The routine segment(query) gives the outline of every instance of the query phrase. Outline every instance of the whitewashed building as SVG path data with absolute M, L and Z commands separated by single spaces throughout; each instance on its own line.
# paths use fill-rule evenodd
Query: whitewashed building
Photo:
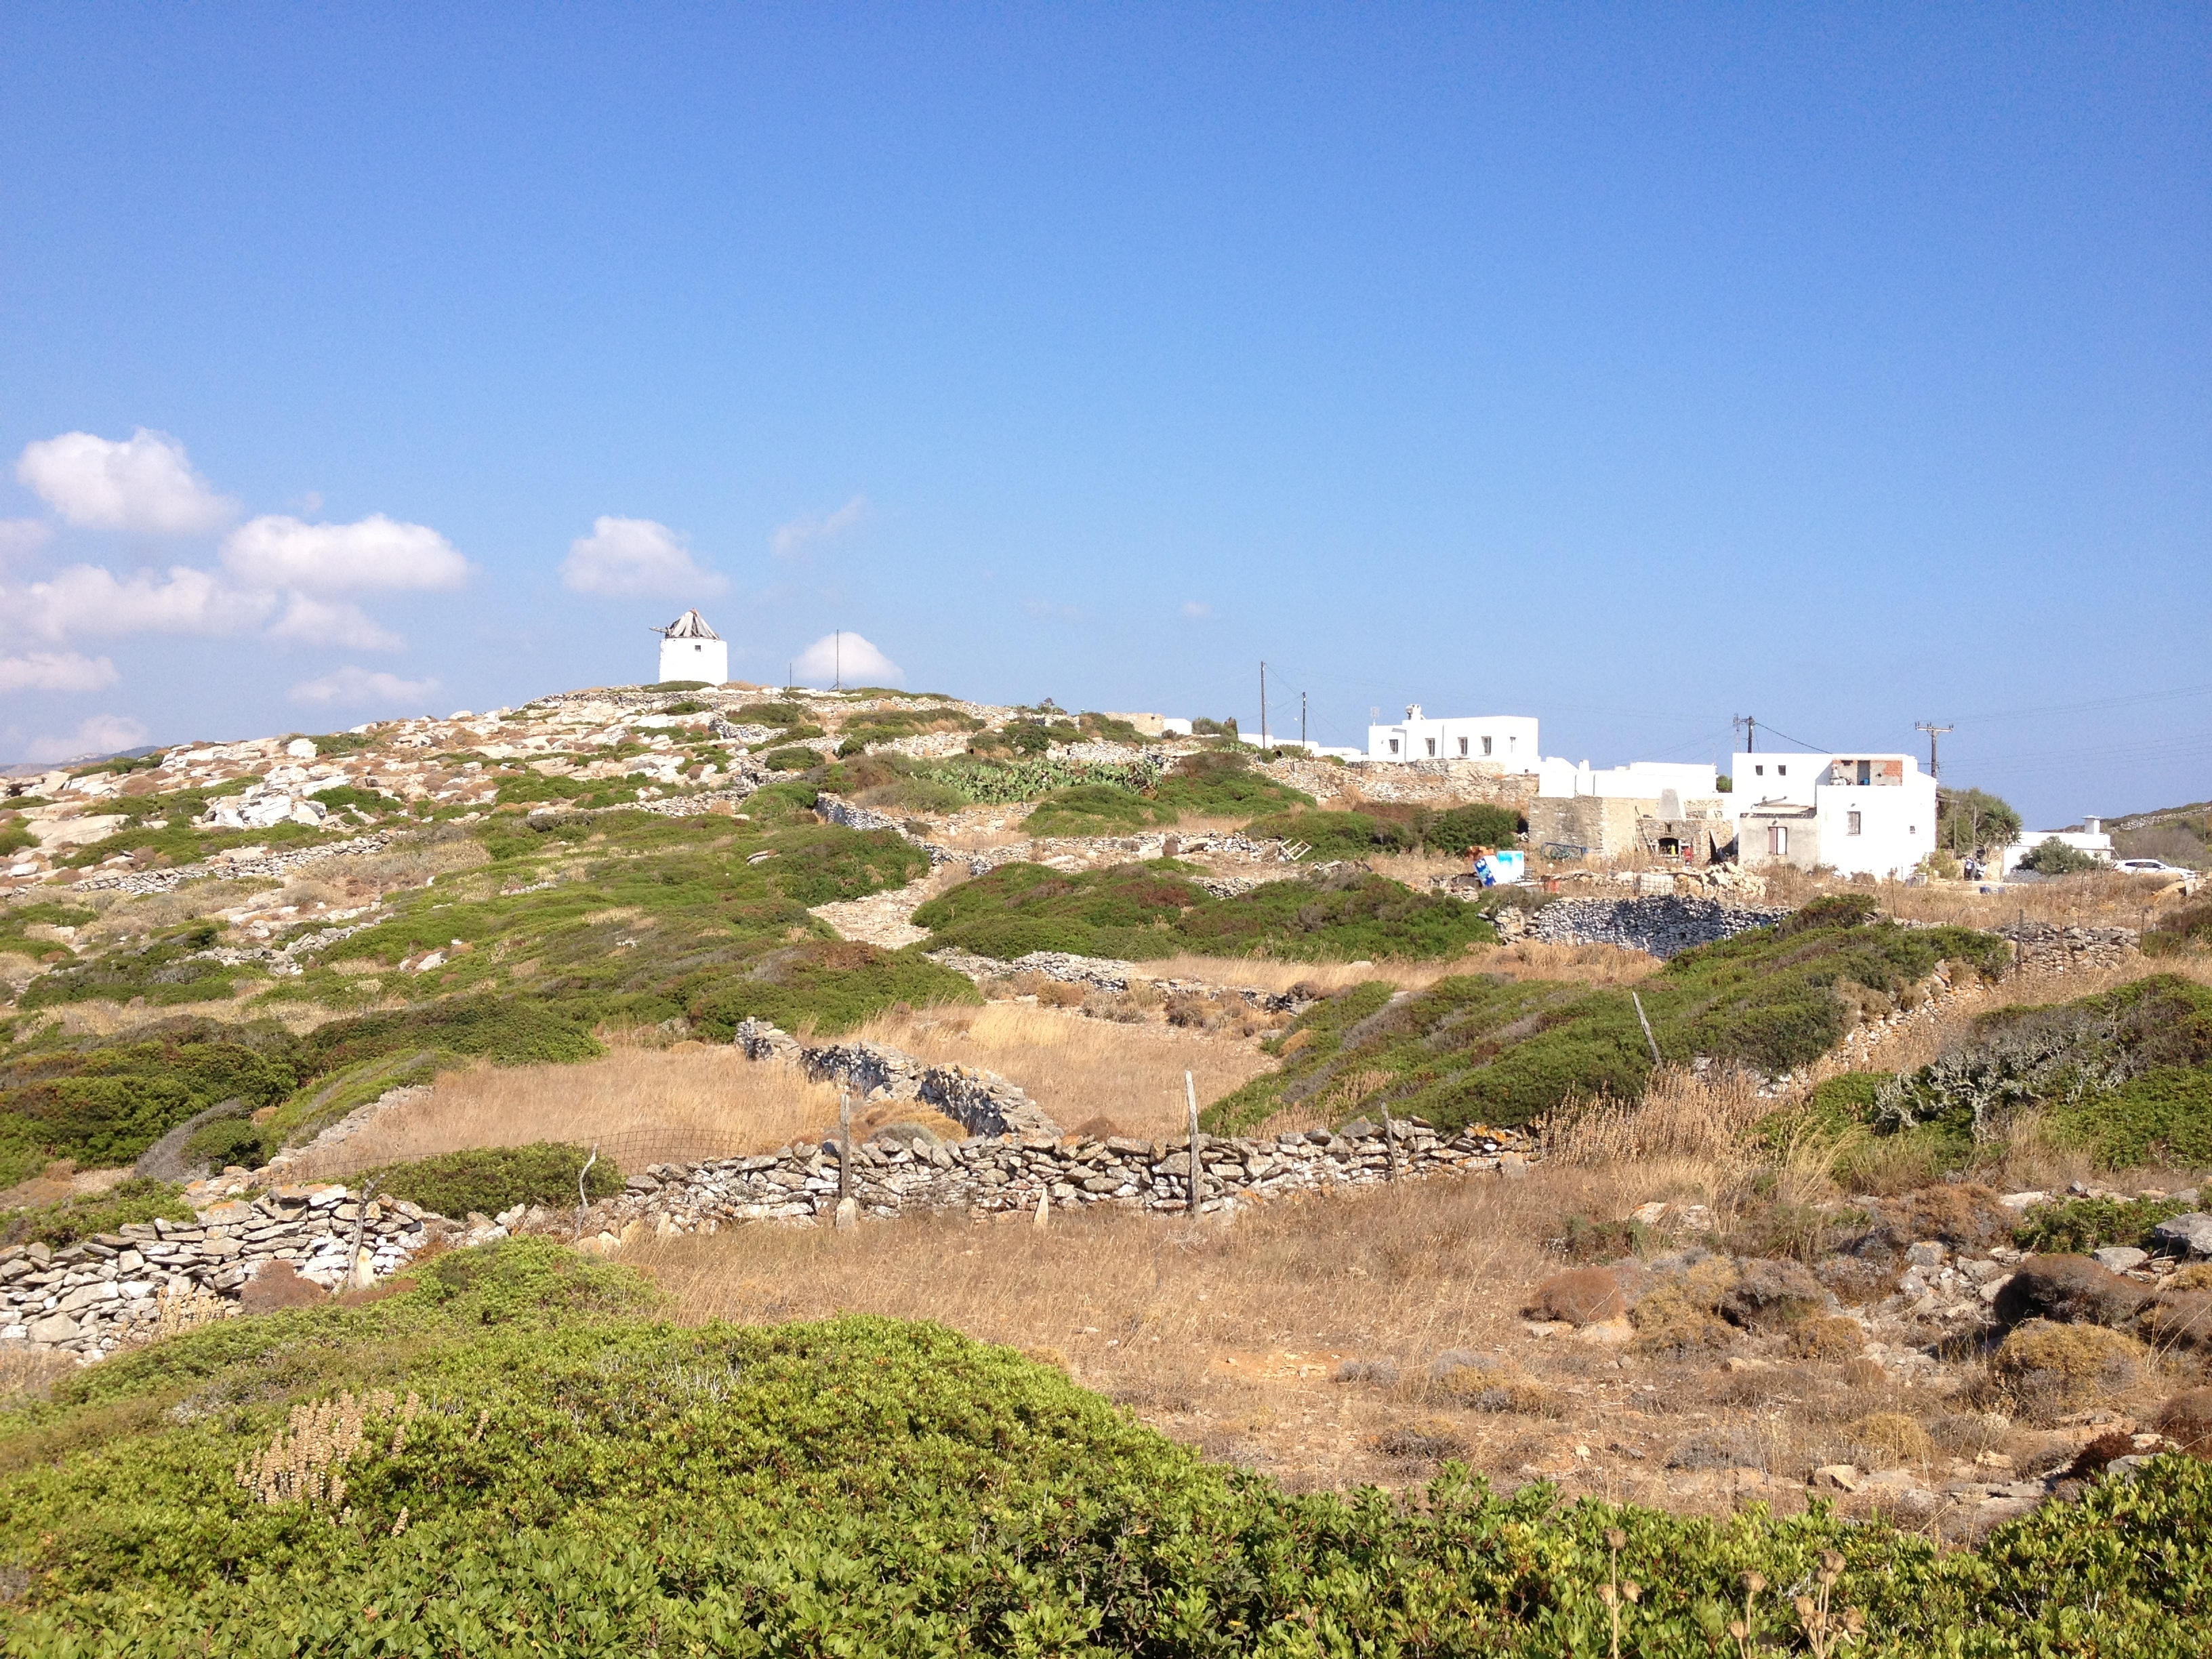
M 2020 839 L 2002 850 L 2000 874 L 2009 875 L 2046 840 L 2055 840 L 2107 866 L 2114 861 L 2115 850 L 2110 833 L 2103 831 L 2100 818 L 2087 817 L 2082 830 L 2023 831 Z
M 1912 872 L 1936 845 L 1936 784 L 1910 754 L 1859 751 L 1847 754 L 1746 751 L 1733 756 L 1729 807 L 1737 821 L 1738 863 L 1747 869 L 1768 863 L 1786 863 L 1808 869 L 1826 866 L 1841 873 L 1901 878 Z
M 1487 762 L 1511 772 L 1532 770 L 1538 758 L 1538 721 L 1534 717 L 1494 716 L 1426 718 L 1419 704 L 1410 704 L 1402 723 L 1370 726 L 1365 758 L 1371 761 L 1407 762 L 1444 760 Z
M 651 629 L 662 636 L 658 678 L 660 682 L 693 680 L 720 686 L 728 679 L 727 646 L 695 609 L 690 609 L 668 626 Z

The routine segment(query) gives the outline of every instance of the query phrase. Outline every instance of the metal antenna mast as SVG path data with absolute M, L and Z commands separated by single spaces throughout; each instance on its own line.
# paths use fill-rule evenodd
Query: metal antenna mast
M 1756 717 L 1747 715 L 1732 717 L 1732 726 L 1745 730 L 1747 733 L 1746 752 L 1756 752 Z

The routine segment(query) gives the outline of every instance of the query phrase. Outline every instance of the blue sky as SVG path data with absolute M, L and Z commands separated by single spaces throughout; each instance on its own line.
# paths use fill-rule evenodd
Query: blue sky
M 2203 8 L 105 7 L 11 7 L 0 35 L 0 759 L 89 744 L 316 729 L 649 675 L 656 624 L 695 599 L 732 643 L 732 672 L 769 681 L 833 628 L 863 635 L 921 690 L 1256 720 L 1258 661 L 1273 663 L 1274 729 L 1305 691 L 1317 738 L 1355 741 L 1372 708 L 1537 714 L 1547 750 L 1597 763 L 1725 755 L 1733 714 L 1818 747 L 1915 748 L 1914 720 L 1954 721 L 1944 769 L 2051 822 L 2212 797 L 2212 179 Z

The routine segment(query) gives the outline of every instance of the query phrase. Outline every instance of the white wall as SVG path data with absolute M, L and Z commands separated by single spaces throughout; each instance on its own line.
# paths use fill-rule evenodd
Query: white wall
M 2000 874 L 2010 874 L 2042 842 L 2051 838 L 2109 864 L 2114 860 L 2115 851 L 2110 835 L 2103 832 L 2023 831 L 2020 840 L 2002 849 Z
M 1413 704 L 1405 720 L 1394 725 L 1370 726 L 1366 758 L 1380 761 L 1464 760 L 1491 763 L 1510 771 L 1533 770 L 1539 757 L 1538 721 L 1534 717 L 1502 716 L 1431 718 Z
M 1579 795 L 1615 799 L 1657 799 L 1665 790 L 1673 789 L 1682 802 L 1720 800 L 1715 769 L 1711 765 L 1635 761 L 1621 767 L 1597 769 L 1557 757 L 1544 757 L 1536 767 L 1540 797 L 1567 798 Z
M 727 643 L 720 640 L 663 638 L 659 653 L 659 680 L 698 680 L 717 686 L 728 680 Z
M 1901 878 L 1911 873 L 1936 846 L 1936 789 L 1935 780 L 1919 770 L 1916 757 L 1903 753 L 1860 750 L 1831 754 L 1788 751 L 1739 752 L 1731 758 L 1734 792 L 1725 799 L 1730 813 L 1738 817 L 1762 804 L 1788 804 L 1816 809 L 1819 860 L 1842 873 Z M 1764 843 L 1739 834 L 1739 860 L 1749 866 L 1765 860 Z

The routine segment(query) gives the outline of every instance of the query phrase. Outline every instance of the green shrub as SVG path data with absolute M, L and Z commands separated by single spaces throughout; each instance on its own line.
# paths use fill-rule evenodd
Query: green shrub
M 1155 824 L 1174 822 L 1175 813 L 1128 791 L 1104 784 L 1075 786 L 1048 794 L 1024 821 L 1024 830 L 1030 835 L 1053 836 L 1126 835 Z
M 2146 955 L 2161 955 L 2191 950 L 2212 949 L 2212 897 L 2173 910 L 2141 936 L 2141 947 Z
M 2021 860 L 2019 867 L 2047 876 L 2061 876 L 2093 872 L 2106 867 L 2097 858 L 2053 836 L 2045 839 Z
M 1200 751 L 1182 757 L 1159 780 L 1152 797 L 1179 818 L 1246 818 L 1314 805 L 1310 796 L 1252 769 L 1249 757 L 1238 749 Z
M 0 1553 L 15 1583 L 6 1650 L 24 1655 L 558 1654 L 584 1659 L 651 1653 L 1240 1656 L 1416 1653 L 1523 1659 L 1613 1651 L 1607 1589 L 1632 1579 L 1642 1594 L 1620 1608 L 1619 1651 L 1644 1659 L 1805 1651 L 1805 1624 L 1791 1601 L 1834 1553 L 1833 1607 L 1859 1611 L 1869 1636 L 1842 1647 L 1906 1659 L 2020 1659 L 2063 1653 L 2135 1659 L 2196 1650 L 2212 1544 L 2212 1465 L 2168 1455 L 1997 1528 L 1977 1553 L 1815 1504 L 1803 1515 L 1680 1516 L 1586 1498 L 1567 1505 L 1541 1480 L 1502 1498 L 1457 1465 L 1402 1501 L 1376 1491 L 1289 1494 L 1265 1477 L 1207 1463 L 1046 1366 L 931 1325 L 872 1319 L 687 1329 L 650 1322 L 655 1297 L 638 1276 L 540 1240 L 517 1240 L 427 1262 L 416 1288 L 372 1304 L 232 1320 L 90 1367 L 54 1385 L 52 1402 L 0 1421 Z M 239 1474 L 299 1407 L 344 1394 L 367 1401 L 369 1432 L 343 1466 L 343 1500 L 261 1502 Z
M 734 724 L 794 726 L 805 723 L 808 717 L 805 707 L 793 702 L 750 702 L 740 706 L 728 716 Z
M 1374 1113 L 1382 1105 L 1453 1128 L 1474 1121 L 1513 1127 L 1548 1116 L 1573 1098 L 1632 1098 L 1642 1092 L 1652 1068 L 1651 1053 L 1628 992 L 1575 984 L 1474 975 L 1447 978 L 1396 1002 L 1340 1050 L 1320 1044 L 1288 1052 L 1281 1072 L 1255 1079 L 1208 1110 L 1207 1126 L 1225 1133 L 1262 1123 L 1277 1110 L 1320 1102 L 1334 1122 Z M 1802 1064 L 1829 1050 L 1850 1027 L 1866 993 L 1893 994 L 1927 977 L 1945 959 L 1992 972 L 2010 956 L 2003 939 L 1961 929 L 1914 928 L 1865 921 L 1866 911 L 1852 896 L 1677 956 L 1637 988 L 1662 1054 L 1680 1064 L 1700 1056 L 1739 1062 L 1772 1074 Z M 1313 1008 L 1291 1027 L 1293 1034 L 1323 1017 Z
M 217 943 L 222 927 L 213 921 L 198 921 L 161 932 L 146 945 L 112 949 L 99 957 L 52 969 L 30 983 L 18 1001 L 26 1011 L 94 1000 L 125 1001 L 142 997 L 155 1006 L 225 998 L 240 980 L 264 976 L 255 969 L 226 964 L 201 954 Z
M 695 992 L 683 1010 L 698 1034 L 708 1041 L 728 1042 L 742 1020 L 757 1018 L 790 1030 L 809 1023 L 822 1035 L 842 1034 L 901 1003 L 915 1006 L 981 1003 L 982 999 L 973 981 L 912 951 L 890 951 L 868 944 L 842 941 L 811 941 L 784 947 L 757 959 L 750 971 L 743 976 L 719 979 Z
M 763 763 L 771 771 L 787 772 L 808 771 L 824 763 L 820 752 L 810 748 L 797 745 L 770 750 L 763 757 Z
M 2159 1223 L 2195 1207 L 2177 1200 L 2075 1199 L 2031 1206 L 2014 1231 L 2013 1242 L 2018 1248 L 2033 1252 L 2083 1254 L 2107 1245 L 2148 1247 L 2151 1230 Z
M 373 1187 L 381 1195 L 410 1201 L 448 1218 L 462 1218 L 472 1212 L 494 1216 L 518 1204 L 571 1210 L 578 1206 L 580 1188 L 591 1201 L 611 1197 L 623 1190 L 623 1176 L 614 1163 L 604 1155 L 593 1162 L 586 1148 L 559 1143 L 539 1142 L 520 1146 L 473 1149 L 375 1168 L 349 1178 L 349 1185 L 357 1192 Z
M 931 949 L 951 946 L 1007 961 L 1038 950 L 1136 960 L 1154 960 L 1182 951 L 1313 961 L 1384 957 L 1427 959 L 1461 954 L 1471 945 L 1495 940 L 1494 928 L 1472 908 L 1438 894 L 1418 894 L 1384 878 L 1358 874 L 1328 879 L 1275 881 L 1229 898 L 1216 898 L 1192 880 L 1193 868 L 1172 860 L 1159 860 L 1070 873 L 1030 863 L 1010 864 L 957 887 L 915 910 L 915 923 L 932 929 Z
M 189 1225 L 196 1218 L 179 1186 L 134 1176 L 100 1194 L 71 1198 L 58 1203 L 0 1212 L 0 1245 L 14 1246 L 40 1242 L 58 1249 L 99 1234 L 111 1234 L 124 1224 L 149 1223 L 158 1218 Z
M 1940 845 L 1959 857 L 1987 856 L 2017 840 L 2023 826 L 2020 813 L 2000 798 L 1980 789 L 1939 791 L 1937 836 Z
M 183 1150 L 187 1164 L 204 1164 L 218 1171 L 234 1165 L 250 1170 L 261 1166 L 278 1148 L 282 1143 L 246 1116 L 240 1115 L 213 1118 L 191 1135 Z
M 0 826 L 0 856 L 36 847 L 39 843 L 37 838 L 27 826 L 11 823 Z
M 336 812 L 351 808 L 372 816 L 406 811 L 405 802 L 376 791 L 353 786 L 344 786 L 319 792 L 313 798 L 329 811 Z
M 280 1103 L 297 1088 L 306 1066 L 300 1041 L 272 1021 L 235 1025 L 180 1018 L 119 1034 L 17 1046 L 0 1059 L 0 1184 L 10 1184 L 35 1173 L 52 1158 L 70 1158 L 86 1167 L 115 1167 L 131 1162 L 173 1127 L 221 1103 L 235 1099 L 247 1110 Z
M 501 805 L 562 800 L 572 799 L 585 787 L 576 781 L 529 772 L 504 776 L 497 787 L 495 799 Z

